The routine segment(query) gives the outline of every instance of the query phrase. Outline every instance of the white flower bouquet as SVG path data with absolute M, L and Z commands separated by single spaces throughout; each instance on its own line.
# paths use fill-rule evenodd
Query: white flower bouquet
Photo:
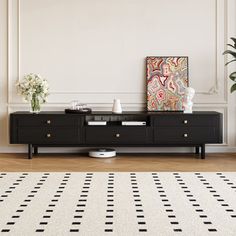
M 44 79 L 40 76 L 36 74 L 31 73 L 25 76 L 24 76 L 23 80 L 16 83 L 18 94 L 22 95 L 25 101 L 27 101 L 31 103 L 31 110 L 34 114 L 40 112 L 40 105 L 46 102 L 46 100 L 49 94 L 49 86 L 47 80 Z

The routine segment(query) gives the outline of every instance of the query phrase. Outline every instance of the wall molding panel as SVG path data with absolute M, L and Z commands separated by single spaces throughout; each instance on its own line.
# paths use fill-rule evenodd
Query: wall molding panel
M 225 34 L 225 30 L 227 22 L 225 16 L 227 13 L 227 0 L 209 0 L 206 2 L 211 2 L 211 7 L 212 15 L 214 15 L 214 20 L 212 27 L 214 30 L 214 54 L 212 60 L 214 61 L 213 76 L 214 77 L 206 79 L 213 81 L 209 88 L 196 89 L 196 97 L 195 99 L 197 104 L 213 103 L 218 103 L 225 104 L 227 101 L 227 85 L 224 79 L 225 72 L 224 63 L 224 57 L 221 55 L 224 50 L 224 45 L 227 40 L 227 34 Z M 8 16 L 9 36 L 8 41 L 9 49 L 9 67 L 8 78 L 9 86 L 8 90 L 9 94 L 9 103 L 20 103 L 20 98 L 16 95 L 14 83 L 21 78 L 21 55 L 25 53 L 21 50 L 22 20 L 21 22 L 22 12 L 22 3 L 30 0 L 8 0 Z M 142 91 L 133 91 L 124 87 L 121 91 L 111 91 L 107 88 L 101 92 L 83 90 L 57 91 L 52 88 L 50 93 L 51 97 L 49 102 L 62 102 L 62 99 L 65 99 L 65 95 L 68 96 L 68 101 L 72 100 L 76 97 L 81 97 L 81 100 L 92 103 L 93 96 L 91 94 L 96 96 L 98 94 L 106 99 L 112 100 L 114 98 L 114 94 L 119 96 L 121 100 L 126 100 L 127 94 L 131 94 L 131 99 L 133 97 L 141 99 L 145 99 L 145 85 Z M 191 82 L 191 73 L 190 75 L 190 84 Z M 204 80 L 200 81 L 204 84 Z
M 51 84 L 50 95 L 47 103 L 42 106 L 43 110 L 62 110 L 69 106 L 70 101 L 77 100 L 87 104 L 95 110 L 110 110 L 114 98 L 120 98 L 123 110 L 142 110 L 146 108 L 145 67 L 145 57 L 155 55 L 189 55 L 189 77 L 190 85 L 196 89 L 196 95 L 194 99 L 194 110 L 215 110 L 223 113 L 224 119 L 224 143 L 220 145 L 209 145 L 209 151 L 219 151 L 236 150 L 236 139 L 232 142 L 231 121 L 230 116 L 235 107 L 229 96 L 228 68 L 224 66 L 228 58 L 222 55 L 230 36 L 228 28 L 236 28 L 236 23 L 228 22 L 234 13 L 232 6 L 236 6 L 235 0 L 138 0 L 134 3 L 130 0 L 121 0 L 115 3 L 102 0 L 99 6 L 89 1 L 77 0 L 70 0 L 70 4 L 64 0 L 3 0 L 7 7 L 6 12 L 7 20 L 0 15 L 0 25 L 7 21 L 7 35 L 2 36 L 7 43 L 7 53 L 6 57 L 7 73 L 4 77 L 7 103 L 3 106 L 5 110 L 1 115 L 5 126 L 9 129 L 8 118 L 10 113 L 19 110 L 29 110 L 29 105 L 23 102 L 20 96 L 16 94 L 15 84 L 27 70 L 27 64 L 30 72 L 45 74 Z M 25 151 L 23 147 L 1 144 L 0 152 Z M 170 18 L 162 25 L 162 14 L 168 8 L 170 12 Z M 159 9 L 159 16 L 158 21 L 153 23 L 153 9 Z M 45 27 L 41 30 L 38 16 L 44 15 L 42 23 Z M 89 17 L 84 13 L 89 8 L 91 12 Z M 115 63 L 104 66 L 109 59 Z M 8 143 L 9 137 L 4 137 L 4 143 Z M 38 36 L 40 44 L 36 48 Z M 176 26 L 171 22 L 176 19 Z M 58 58 L 57 51 L 63 58 Z M 109 13 L 102 15 L 103 10 Z M 67 70 L 69 78 L 65 77 Z M 71 13 L 71 20 L 67 17 Z M 92 54 L 95 59 L 90 60 Z M 32 59 L 35 54 L 35 63 Z M 57 66 L 53 65 L 54 59 Z M 55 35 L 56 40 L 51 37 Z M 104 74 L 101 72 L 104 67 Z M 61 45 L 66 45 L 62 49 Z M 48 54 L 44 53 L 48 50 Z

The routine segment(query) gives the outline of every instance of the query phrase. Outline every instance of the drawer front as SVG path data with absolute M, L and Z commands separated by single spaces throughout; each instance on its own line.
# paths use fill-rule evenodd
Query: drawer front
M 163 127 L 163 126 L 170 127 L 177 127 L 181 126 L 186 127 L 193 127 L 191 126 L 200 127 L 206 126 L 208 127 L 213 126 L 217 126 L 217 117 L 213 115 L 189 115 L 185 114 L 181 115 L 176 115 L 172 114 L 174 115 L 164 115 L 153 117 L 154 121 L 154 126 Z
M 60 127 L 56 129 L 49 128 L 27 127 L 19 127 L 18 133 L 18 137 L 19 143 L 44 144 L 79 144 L 81 140 L 81 135 L 78 128 L 68 127 Z
M 154 132 L 154 142 L 157 144 L 191 144 L 212 143 L 219 142 L 217 134 L 216 128 L 212 127 L 202 127 L 182 128 L 178 128 L 172 127 L 174 128 L 170 128 L 164 127 L 166 128 L 157 128 Z
M 120 127 L 86 127 L 86 143 L 89 144 L 108 144 L 106 145 L 113 144 L 121 144 L 125 145 L 134 144 L 145 144 L 148 142 L 147 131 L 145 127 L 124 127 L 126 128 Z
M 50 127 L 53 126 L 72 126 L 76 127 L 81 124 L 82 124 L 81 118 L 80 117 L 76 117 L 72 115 L 41 115 L 33 114 L 31 115 L 30 115 L 18 117 L 18 126 L 21 127 L 40 126 Z

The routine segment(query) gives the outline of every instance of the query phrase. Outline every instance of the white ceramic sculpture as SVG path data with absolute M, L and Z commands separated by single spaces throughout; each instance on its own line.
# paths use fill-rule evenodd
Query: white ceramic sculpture
M 121 104 L 119 99 L 114 99 L 113 104 L 112 112 L 115 113 L 122 113 L 122 111 Z
M 184 113 L 192 113 L 192 110 L 193 104 L 192 100 L 195 94 L 195 90 L 193 88 L 189 87 L 188 86 L 185 90 L 185 97 L 183 105 L 184 109 Z

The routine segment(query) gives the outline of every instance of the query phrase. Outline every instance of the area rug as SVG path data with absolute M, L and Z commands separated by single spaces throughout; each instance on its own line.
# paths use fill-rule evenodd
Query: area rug
M 64 173 L 60 172 L 44 173 L 0 173 L 0 235 L 30 236 L 35 235 L 77 235 L 92 236 L 115 235 L 124 236 L 149 235 L 153 236 L 196 235 L 203 236 L 207 235 L 236 236 L 236 173 L 229 172 L 221 173 L 206 172 L 198 173 L 181 172 L 177 173 L 165 172 L 152 173 L 146 172 L 129 173 L 125 172 L 100 172 L 88 173 L 80 172 Z

